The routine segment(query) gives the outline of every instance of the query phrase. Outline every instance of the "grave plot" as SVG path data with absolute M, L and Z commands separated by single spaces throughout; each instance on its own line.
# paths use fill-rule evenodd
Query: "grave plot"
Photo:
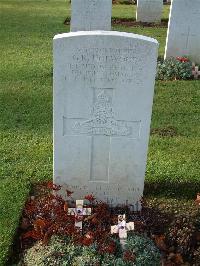
M 153 115 L 151 119 L 151 129 L 145 139 L 141 134 L 145 119 L 147 132 L 150 122 L 138 111 L 141 101 L 143 110 L 150 97 L 144 93 L 140 100 L 136 97 L 142 92 L 139 82 L 140 76 L 148 88 L 149 79 L 139 66 L 143 65 L 146 73 L 152 73 L 153 66 L 148 62 L 145 48 L 143 63 L 136 57 L 141 55 L 141 42 L 137 47 L 132 44 L 128 49 L 136 51 L 136 56 L 130 51 L 124 49 L 129 42 L 113 41 L 110 35 L 108 43 L 101 37 L 101 48 L 94 42 L 88 47 L 86 41 L 80 42 L 80 51 L 72 53 L 71 69 L 65 74 L 65 57 L 62 66 L 56 71 L 62 75 L 60 84 L 66 89 L 64 81 L 65 77 L 67 82 L 71 72 L 80 78 L 70 83 L 71 89 L 62 97 L 60 110 L 62 125 L 54 131 L 62 129 L 61 140 L 74 136 L 75 141 L 69 142 L 67 148 L 77 146 L 76 155 L 72 154 L 67 157 L 69 164 L 65 165 L 66 141 L 58 147 L 62 154 L 61 168 L 57 168 L 57 184 L 41 184 L 44 180 L 52 180 L 52 69 L 52 37 L 57 33 L 70 31 L 69 25 L 63 25 L 64 18 L 69 17 L 71 10 L 69 3 L 63 0 L 57 1 L 1 1 L 2 21 L 0 46 L 2 46 L 0 105 L 1 120 L 0 125 L 1 148 L 0 169 L 0 237 L 0 265 L 4 265 L 10 256 L 9 265 L 16 265 L 20 260 L 27 265 L 80 264 L 80 261 L 97 265 L 105 263 L 140 264 L 145 260 L 146 266 L 159 264 L 161 258 L 163 265 L 197 265 L 200 260 L 199 245 L 199 194 L 195 204 L 194 200 L 199 189 L 199 65 L 187 56 L 177 56 L 171 61 L 163 61 L 164 42 L 166 31 L 160 23 L 134 25 L 136 5 L 113 5 L 113 22 L 118 18 L 118 22 L 113 24 L 113 30 L 136 33 L 157 39 L 160 43 L 159 60 L 166 73 L 164 81 L 157 79 L 154 94 Z M 73 176 L 78 184 L 61 188 L 58 184 L 63 181 L 67 170 L 73 163 L 82 175 Z M 139 152 L 144 140 L 148 141 L 149 134 L 148 157 L 144 183 L 144 171 L 140 172 L 142 165 L 146 167 L 145 157 Z M 96 195 L 90 193 L 94 188 L 79 183 L 84 174 L 83 183 L 95 183 Z M 95 79 L 101 78 L 101 70 L 105 82 L 92 85 Z M 163 17 L 166 25 L 168 14 L 165 5 Z M 83 158 L 85 165 L 77 163 L 76 158 Z M 86 148 L 88 156 L 83 156 L 82 144 Z M 130 88 L 137 89 L 133 99 Z M 121 179 L 114 176 L 117 171 L 122 175 Z M 185 35 L 195 34 L 191 28 Z M 115 228 L 115 233 L 111 235 L 111 225 Z M 73 38 L 80 38 L 72 30 Z M 116 150 L 116 145 L 121 143 L 121 149 Z M 48 188 L 46 192 L 41 190 L 41 186 Z M 60 45 L 60 54 L 65 48 Z M 73 44 L 70 51 L 78 47 Z M 99 5 L 101 17 L 103 8 Z M 92 16 L 92 10 L 85 20 Z M 194 42 L 188 40 L 188 47 Z M 83 56 L 88 48 L 88 56 Z M 81 81 L 84 72 L 85 82 Z M 77 85 L 72 88 L 76 82 L 84 85 Z M 139 184 L 140 191 L 134 188 Z M 89 61 L 91 55 L 95 62 Z M 108 46 L 112 51 L 105 51 Z M 73 99 L 73 106 L 68 99 Z M 142 201 L 137 201 L 144 194 Z M 129 199 L 126 203 L 126 192 Z M 17 241 L 12 238 L 15 234 Z M 13 241 L 16 245 L 11 248 Z M 9 252 L 13 247 L 14 253 Z M 102 204 L 101 199 L 107 201 Z M 98 52 L 93 52 L 98 47 Z
M 198 25 L 200 21 L 200 0 L 194 0 L 191 5 L 191 1 L 187 0 L 181 1 L 172 1 L 167 37 L 166 42 L 165 54 L 165 58 L 181 56 L 186 56 L 190 58 L 190 60 L 196 63 L 200 63 L 200 55 L 199 51 L 200 43 L 200 31 Z

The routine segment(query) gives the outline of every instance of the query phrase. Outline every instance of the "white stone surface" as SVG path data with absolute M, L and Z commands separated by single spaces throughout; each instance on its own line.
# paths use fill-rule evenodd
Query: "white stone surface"
M 136 20 L 140 22 L 150 22 L 154 23 L 159 22 L 161 21 L 163 4 L 163 0 L 138 0 L 137 3 L 137 9 L 136 16 Z
M 73 31 L 78 31 L 107 30 L 107 31 L 111 30 L 111 26 L 112 4 L 112 0 L 72 0 L 71 5 L 71 17 L 70 30 Z
M 75 192 L 72 196 L 76 199 L 81 199 L 87 194 L 93 193 L 97 198 L 115 205 L 124 203 L 137 205 L 143 192 L 146 161 L 152 108 L 158 44 L 156 40 L 143 36 L 127 33 L 99 31 L 60 34 L 54 37 L 54 182 L 63 186 L 63 192 L 67 189 Z
M 200 26 L 199 28 L 200 22 L 200 0 L 173 0 L 171 5 L 171 9 L 170 13 L 168 30 L 166 44 L 165 54 L 165 58 L 181 56 L 187 56 L 193 61 L 200 64 Z

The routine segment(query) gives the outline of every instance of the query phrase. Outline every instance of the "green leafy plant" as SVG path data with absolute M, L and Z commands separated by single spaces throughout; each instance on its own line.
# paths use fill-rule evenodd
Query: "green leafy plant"
M 158 61 L 157 68 L 157 72 L 156 79 L 159 80 L 184 80 L 191 79 L 192 77 L 192 63 L 188 58 L 184 57 L 176 57 L 178 58 L 173 58 L 167 59 L 163 61 Z
M 36 266 L 34 265 L 47 266 L 56 265 L 63 266 L 67 265 L 78 266 L 96 266 L 100 265 L 105 266 L 110 266 L 114 265 L 119 266 L 125 266 L 134 265 L 139 266 L 152 265 L 154 266 L 159 265 L 160 258 L 160 254 L 158 250 L 152 241 L 142 236 L 132 235 L 128 237 L 127 246 L 127 250 L 123 252 L 120 250 L 118 254 L 111 254 L 106 252 L 102 254 L 98 252 L 95 243 L 90 246 L 75 245 L 69 237 L 52 236 L 51 240 L 49 241 L 48 245 L 43 245 L 41 241 L 37 242 L 33 247 L 26 251 L 23 260 L 19 263 L 29 266 Z
M 135 265 L 142 266 L 155 266 L 160 265 L 160 253 L 158 249 L 155 246 L 152 240 L 148 238 L 144 237 L 140 235 L 133 235 L 129 237 L 127 241 L 127 249 L 132 251 L 135 255 Z

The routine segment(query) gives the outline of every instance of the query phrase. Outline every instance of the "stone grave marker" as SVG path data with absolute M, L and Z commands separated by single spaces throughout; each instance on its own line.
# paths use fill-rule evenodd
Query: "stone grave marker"
M 71 3 L 71 17 L 70 30 L 73 31 L 82 31 L 103 30 L 111 30 L 111 26 L 112 4 L 112 0 L 72 0 Z
M 200 0 L 173 0 L 171 6 L 170 14 L 169 19 L 169 23 L 167 36 L 165 52 L 165 58 L 175 57 L 180 56 L 187 56 L 196 63 L 200 64 L 200 27 L 198 26 L 200 23 Z
M 78 32 L 61 34 L 54 37 L 54 183 L 63 186 L 63 196 L 66 189 L 74 191 L 73 195 L 74 199 L 86 197 L 85 195 L 93 193 L 96 198 L 107 202 L 112 205 L 123 204 L 130 204 L 137 207 L 143 193 L 145 171 L 149 136 L 155 77 L 158 45 L 157 41 L 151 38 L 130 33 L 95 31 L 91 32 Z
M 159 22 L 161 21 L 163 4 L 163 0 L 138 0 L 137 3 L 137 9 L 136 16 L 136 20 L 140 22 L 145 22 L 154 23 Z

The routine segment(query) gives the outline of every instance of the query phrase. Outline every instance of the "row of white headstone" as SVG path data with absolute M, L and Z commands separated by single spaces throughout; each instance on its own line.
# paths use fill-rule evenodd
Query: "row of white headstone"
M 87 194 L 94 193 L 96 198 L 107 202 L 112 205 L 127 204 L 138 210 L 141 197 L 143 193 L 145 171 L 153 100 L 155 76 L 157 61 L 158 42 L 154 39 L 129 33 L 106 31 L 111 19 L 111 9 L 107 9 L 110 0 L 88 0 L 95 11 L 95 3 L 98 3 L 98 17 L 92 9 L 82 20 L 81 11 L 77 17 L 72 16 L 72 24 L 77 26 L 88 22 L 89 30 L 93 29 L 92 24 L 102 31 L 81 31 L 55 35 L 54 40 L 54 182 L 62 186 L 61 192 L 64 198 L 66 189 L 74 192 L 74 199 L 81 199 Z M 176 22 L 182 9 L 177 10 L 178 6 L 184 5 L 193 16 L 197 16 L 197 12 L 192 9 L 199 6 L 200 0 L 194 0 L 191 8 L 188 7 L 190 0 L 173 0 L 168 35 L 168 42 L 178 36 L 170 37 L 170 31 L 176 31 Z M 192 27 L 189 28 L 186 40 L 187 47 L 192 47 L 193 43 L 190 39 Z M 81 10 L 85 10 L 82 5 L 84 0 L 72 0 L 72 15 L 75 1 L 81 5 Z M 185 37 L 183 34 L 184 28 L 181 26 L 177 34 L 182 37 L 182 43 Z M 182 23 L 192 23 L 184 20 L 184 12 L 183 17 L 179 18 Z
M 103 31 L 110 29 L 111 13 L 111 0 L 72 0 L 72 9 L 71 30 L 76 32 L 62 34 L 54 36 L 54 182 L 62 186 L 61 195 L 65 196 L 66 189 L 74 192 L 72 196 L 76 199 L 83 199 L 85 195 L 93 193 L 98 200 L 105 201 L 112 205 L 123 204 L 128 204 L 135 210 L 140 210 L 140 200 L 143 193 L 145 171 L 154 89 L 158 46 L 158 42 L 154 39 L 129 33 Z M 78 31 L 85 29 L 94 31 Z
M 169 24 L 166 43 L 165 54 L 165 58 L 181 56 L 189 56 L 191 60 L 197 63 L 200 63 L 200 31 L 198 24 L 200 21 L 200 0 L 172 0 L 171 9 L 169 19 Z M 72 0 L 71 29 L 71 31 L 100 30 L 111 30 L 112 0 Z M 137 0 L 137 20 L 145 22 L 159 22 L 161 19 L 163 0 Z
M 72 0 L 71 3 L 71 31 L 100 30 L 110 30 L 111 28 L 112 0 Z M 138 0 L 137 5 L 136 20 L 143 22 L 160 22 L 161 20 L 163 4 L 163 0 Z
M 200 62 L 200 27 L 198 26 L 200 22 L 200 0 L 172 0 L 169 18 L 169 24 L 168 28 L 166 45 L 165 52 L 165 58 L 181 56 L 189 56 L 190 60 L 199 64 Z
M 136 20 L 139 22 L 143 22 L 156 23 L 161 22 L 162 13 L 163 5 L 163 0 L 139 0 L 137 1 Z

